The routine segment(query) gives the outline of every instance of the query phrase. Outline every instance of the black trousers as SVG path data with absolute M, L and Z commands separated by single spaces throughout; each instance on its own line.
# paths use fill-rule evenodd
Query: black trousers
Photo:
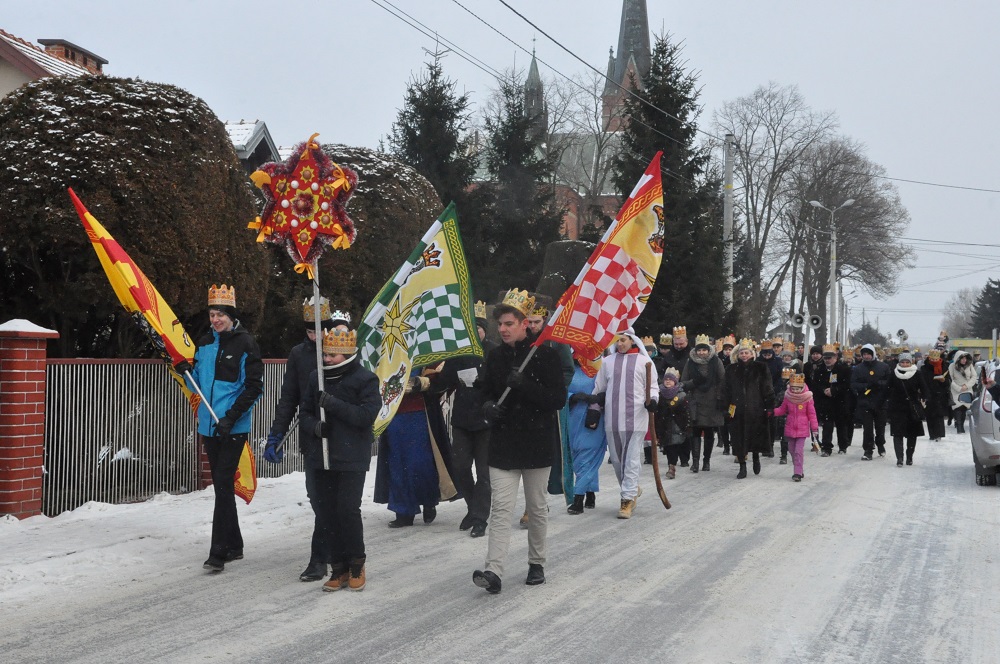
M 871 454 L 876 446 L 880 451 L 884 451 L 885 445 L 885 431 L 887 420 L 887 414 L 885 410 L 865 410 L 862 414 L 862 424 L 864 433 L 863 444 L 863 449 L 866 454 Z
M 331 564 L 334 571 L 343 570 L 352 562 L 362 562 L 366 559 L 361 508 L 362 496 L 367 471 L 352 471 L 324 470 L 320 468 L 313 470 L 314 504 L 317 511 L 316 528 L 313 535 L 321 558 L 318 562 Z
M 710 460 L 714 446 L 716 427 L 709 427 L 695 426 L 693 429 L 693 437 L 697 437 L 704 436 L 704 443 L 702 452 L 704 460 Z M 696 463 L 697 459 L 694 460 Z
M 897 461 L 902 461 L 904 453 L 904 436 L 893 436 L 894 450 L 896 455 Z M 916 444 L 916 436 L 909 436 L 905 438 L 906 444 L 906 455 L 908 460 L 912 460 Z
M 821 449 L 832 454 L 834 432 L 836 432 L 837 445 L 839 450 L 846 451 L 851 444 L 851 439 L 853 431 L 853 422 L 851 416 L 847 413 L 840 413 L 824 418 L 821 423 Z
M 324 557 L 319 537 L 319 515 L 317 504 L 315 481 L 315 475 L 316 465 L 307 454 L 304 458 L 305 484 L 307 496 L 314 514 L 314 529 L 312 537 L 310 559 L 310 563 L 323 563 Z M 318 461 L 318 465 L 321 469 L 322 465 L 322 461 Z
M 488 460 L 488 451 L 490 430 L 470 431 L 453 426 L 452 456 L 454 471 L 453 482 L 466 500 L 469 514 L 475 519 L 483 524 L 487 523 L 491 507 L 491 487 Z M 475 479 L 472 472 L 473 465 L 475 465 Z
M 248 438 L 248 434 L 235 434 L 225 437 L 203 437 L 204 448 L 209 461 L 215 497 L 210 554 L 211 556 L 223 558 L 230 552 L 242 552 L 244 545 L 238 521 L 234 487 L 235 475 L 244 446 Z

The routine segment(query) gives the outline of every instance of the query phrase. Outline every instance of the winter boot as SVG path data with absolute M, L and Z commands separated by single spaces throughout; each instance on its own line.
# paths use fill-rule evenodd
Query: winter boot
M 350 574 L 346 566 L 342 564 L 335 564 L 331 566 L 331 575 L 329 580 L 323 585 L 322 590 L 325 592 L 333 592 L 348 587 Z
M 650 446 L 648 447 L 644 447 L 644 465 L 652 465 L 652 447 Z
M 752 456 L 752 466 L 754 474 L 758 476 L 761 471 L 760 456 L 756 451 Z
M 730 446 L 728 443 L 724 445 L 723 450 L 723 455 L 727 455 L 731 454 Z
M 414 521 L 414 515 L 405 515 L 396 513 L 396 519 L 388 523 L 389 528 L 398 528 L 412 526 Z
M 702 471 L 709 471 L 710 469 L 710 460 L 706 458 L 706 459 L 703 460 L 702 467 Z
M 584 495 L 575 495 L 573 502 L 567 509 L 568 514 L 574 515 L 578 515 L 583 513 L 584 509 Z
M 675 479 L 676 473 L 676 466 L 672 464 L 668 466 L 668 470 L 664 476 L 668 479 Z
M 365 565 L 365 558 L 358 558 L 352 560 L 349 567 L 348 589 L 354 591 L 360 591 L 364 589 L 366 584 Z
M 435 506 L 426 506 L 426 504 L 423 508 L 423 521 L 427 524 L 431 524 L 435 519 L 437 514 Z
M 619 519 L 627 519 L 631 518 L 635 505 L 635 500 L 631 499 L 622 499 L 618 516 Z
M 529 570 L 525 584 L 528 585 L 539 585 L 545 583 L 544 570 L 542 564 L 529 564 Z
M 594 509 L 596 506 L 596 496 L 595 492 L 587 492 L 584 504 L 584 507 L 588 509 Z
M 225 562 L 224 558 L 212 554 L 203 564 L 203 568 L 213 573 L 224 571 Z
M 737 479 L 743 479 L 747 477 L 747 470 L 746 463 L 742 460 L 739 464 L 739 471 L 737 475 Z
M 306 569 L 300 574 L 300 581 L 307 582 L 317 581 L 322 579 L 326 576 L 327 568 L 326 563 L 310 562 Z
M 475 585 L 486 590 L 489 594 L 500 594 L 502 586 L 501 580 L 493 571 L 482 571 L 476 570 L 473 575 L 473 581 Z
M 906 451 L 906 465 L 913 465 L 913 455 L 916 447 L 908 447 Z
M 787 438 L 783 436 L 780 442 L 780 457 L 779 464 L 783 465 L 787 464 L 788 442 Z
M 698 436 L 693 436 L 691 439 L 691 466 L 690 468 L 691 472 L 695 473 L 699 472 L 699 465 L 698 461 L 701 456 L 702 437 Z

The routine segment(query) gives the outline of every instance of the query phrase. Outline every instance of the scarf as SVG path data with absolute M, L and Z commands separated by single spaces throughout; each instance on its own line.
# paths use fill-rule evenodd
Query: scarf
M 907 368 L 904 368 L 897 364 L 894 370 L 895 375 L 902 380 L 909 380 L 916 374 L 917 368 L 914 364 Z
M 671 400 L 681 391 L 682 387 L 680 384 L 675 384 L 673 387 L 669 388 L 665 386 L 661 385 L 659 390 L 661 399 Z
M 932 367 L 934 376 L 943 375 L 943 361 L 940 357 L 936 360 L 927 359 L 929 360 L 925 361 Z
M 812 400 L 813 396 L 811 392 L 806 389 L 800 392 L 796 393 L 789 389 L 785 393 L 785 400 L 794 405 L 799 405 Z

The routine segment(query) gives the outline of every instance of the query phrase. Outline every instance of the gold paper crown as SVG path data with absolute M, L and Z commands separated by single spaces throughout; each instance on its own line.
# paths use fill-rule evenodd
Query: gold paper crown
M 722 351 L 723 349 L 723 344 L 724 340 L 721 336 L 715 340 L 715 348 L 717 352 L 718 353 Z
M 208 305 L 227 306 L 235 308 L 236 306 L 235 287 L 227 287 L 224 283 L 220 288 L 214 284 L 209 288 L 208 295 Z
M 789 379 L 789 384 L 792 386 L 805 386 L 805 378 L 804 374 L 798 373 L 794 373 Z
M 675 383 L 680 383 L 680 375 L 677 369 L 673 367 L 669 367 L 664 370 L 664 379 L 668 376 L 672 377 Z
M 668 346 L 672 344 L 672 335 L 667 333 L 661 333 L 659 343 L 662 346 Z
M 782 370 L 781 376 L 783 380 L 789 380 L 793 377 L 794 373 L 794 369 L 785 366 Z
M 773 341 L 768 339 L 760 341 L 760 350 L 773 350 Z
M 529 295 L 528 290 L 520 291 L 515 288 L 509 290 L 500 305 L 513 308 L 526 317 L 530 315 L 534 308 L 535 304 L 535 298 Z
M 357 334 L 355 330 L 343 330 L 335 329 L 324 332 L 323 341 L 323 353 L 331 355 L 343 354 L 348 355 L 354 354 L 357 350 Z
M 673 328 L 673 337 L 687 338 L 686 326 L 678 326 Z
M 742 338 L 738 344 L 735 349 L 738 352 L 742 350 L 749 350 L 754 353 L 755 342 L 749 338 Z
M 303 317 L 305 322 L 314 323 L 316 319 L 315 314 L 314 297 L 303 300 Z M 320 296 L 320 321 L 330 320 L 332 317 L 328 298 Z
M 824 344 L 822 348 L 823 354 L 836 354 L 838 349 L 837 344 Z
M 476 301 L 474 305 L 474 317 L 479 318 L 486 319 L 486 306 L 485 302 L 481 301 Z
M 737 342 L 734 335 L 731 334 L 726 336 L 723 340 L 723 346 L 729 345 L 735 347 Z
M 695 340 L 695 346 L 702 345 L 710 345 L 710 339 L 708 335 L 704 334 L 697 334 Z
M 775 345 L 784 345 L 783 337 L 780 335 L 776 335 L 772 338 L 771 343 L 772 341 L 772 346 Z
M 531 316 L 536 316 L 544 318 L 548 318 L 549 314 L 548 309 L 544 306 L 538 306 L 531 311 Z
M 655 346 L 655 342 L 652 336 L 646 336 L 641 338 L 642 343 L 644 347 L 649 346 Z
M 940 359 L 941 355 L 941 354 L 940 350 L 934 349 L 933 349 L 928 352 L 928 358 L 933 360 Z

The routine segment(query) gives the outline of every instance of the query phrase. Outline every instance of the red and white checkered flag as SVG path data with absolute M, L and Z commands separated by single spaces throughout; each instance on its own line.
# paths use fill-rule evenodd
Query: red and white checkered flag
M 654 283 L 662 256 L 664 232 L 662 187 L 660 169 L 660 158 L 662 153 L 658 152 L 628 199 L 570 288 L 561 297 L 557 307 L 537 340 L 536 345 L 548 339 L 569 345 L 585 370 L 589 369 L 619 333 L 630 328 L 643 310 Z

